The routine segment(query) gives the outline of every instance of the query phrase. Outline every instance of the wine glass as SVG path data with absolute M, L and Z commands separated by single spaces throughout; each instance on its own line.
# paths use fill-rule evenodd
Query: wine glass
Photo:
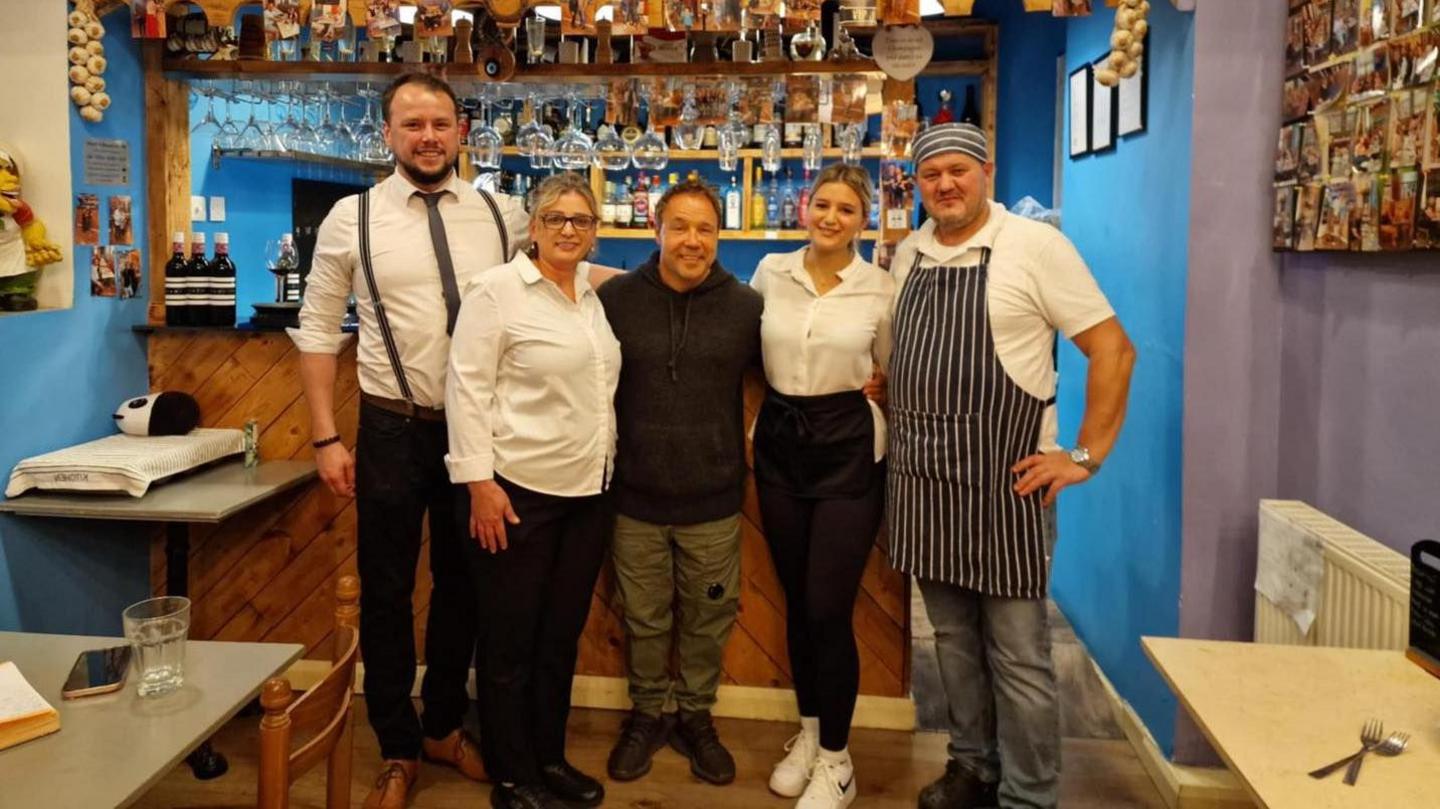
M 264 260 L 268 271 L 275 277 L 275 297 L 274 302 L 279 303 L 284 301 L 285 283 L 285 277 L 290 269 L 282 259 L 284 252 L 282 248 L 283 243 L 280 238 L 266 240 L 264 247 Z
M 805 127 L 802 143 L 802 155 L 804 169 L 811 171 L 818 171 L 821 166 L 823 154 L 819 124 L 810 124 Z
M 664 140 L 656 131 L 655 126 L 656 115 L 648 87 L 645 91 L 647 103 L 647 127 L 645 133 L 637 139 L 632 149 L 632 162 L 637 169 L 648 170 L 661 170 L 668 164 L 669 152 Z
M 216 89 L 202 85 L 197 91 L 198 95 L 204 96 L 207 100 L 206 110 L 202 120 L 191 129 L 191 135 L 205 130 L 212 129 L 218 132 L 221 127 L 214 110 L 214 101 Z
M 705 126 L 698 123 L 698 112 L 695 102 L 693 84 L 686 87 L 680 122 L 673 130 L 672 136 L 677 146 L 683 150 L 698 150 L 703 144 Z
M 481 93 L 481 124 L 471 129 L 467 139 L 467 144 L 471 149 L 471 162 L 477 169 L 500 169 L 503 146 L 503 139 L 492 123 L 492 110 L 488 87 Z
M 838 137 L 840 142 L 842 162 L 851 165 L 859 165 L 861 161 L 862 151 L 861 147 L 864 125 L 857 123 L 839 125 Z
M 539 166 L 535 164 L 536 151 L 544 153 L 550 149 L 553 139 L 549 127 L 540 120 L 541 111 L 539 102 L 533 93 L 528 96 L 526 106 L 530 111 L 530 118 L 517 132 L 515 143 L 520 154 L 531 157 L 531 167 L 542 168 L 548 166 L 548 157 L 543 158 Z
M 594 147 L 594 165 L 598 168 L 609 171 L 622 171 L 630 165 L 632 157 L 630 147 L 616 131 L 615 127 L 608 124 L 600 127 Z
M 777 173 L 782 167 L 782 149 L 781 128 L 779 124 L 773 122 L 765 125 L 761 152 L 762 166 L 766 172 Z
M 582 104 L 576 94 L 572 92 L 569 99 L 568 125 L 565 131 L 554 143 L 554 164 L 559 168 L 576 171 L 583 170 L 590 166 L 593 156 L 593 143 L 590 137 L 583 132 L 580 126 Z
M 733 132 L 728 126 L 723 125 L 717 129 L 717 152 L 719 168 L 723 171 L 728 172 L 734 171 L 738 165 L 740 144 Z

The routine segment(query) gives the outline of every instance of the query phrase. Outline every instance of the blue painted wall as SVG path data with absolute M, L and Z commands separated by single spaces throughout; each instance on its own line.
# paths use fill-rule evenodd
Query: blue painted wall
M 149 291 L 132 300 L 90 297 L 88 275 L 90 247 L 76 246 L 73 309 L 0 317 L 0 377 L 8 381 L 6 394 L 0 401 L 0 420 L 8 426 L 0 450 L 0 471 L 7 472 L 21 458 L 114 433 L 110 414 L 122 399 L 147 390 L 145 339 L 131 332 L 132 325 L 144 322 Z M 119 634 L 122 607 L 148 595 L 148 545 L 142 529 L 96 522 L 0 516 L 0 630 Z M 74 193 L 90 192 L 99 195 L 103 223 L 109 194 L 132 195 L 136 240 L 143 243 L 145 231 L 143 87 L 138 52 L 129 39 L 128 11 L 107 15 L 105 45 L 109 65 L 104 78 L 114 102 L 101 124 L 87 124 L 70 108 L 71 160 Z M 82 150 L 85 137 L 124 139 L 131 144 L 129 187 L 84 185 Z M 67 228 L 71 223 L 51 217 L 46 226 L 52 229 Z M 58 3 L 46 13 L 65 14 L 68 8 Z
M 1137 711 L 1167 754 L 1174 740 L 1174 699 L 1141 650 L 1138 639 L 1145 634 L 1176 636 L 1179 621 L 1184 330 L 1186 299 L 1194 45 L 1191 15 L 1175 11 L 1169 3 L 1152 3 L 1148 132 L 1119 141 L 1116 151 L 1065 161 L 1063 228 L 1087 260 L 1138 350 L 1127 419 L 1120 442 L 1095 481 L 1062 495 L 1052 593 L 1107 676 Z M 1067 23 L 1067 72 L 1107 52 L 1114 12 L 1097 6 L 1095 15 Z M 1084 411 L 1085 360 L 1066 342 L 1060 353 L 1061 442 L 1073 439 Z

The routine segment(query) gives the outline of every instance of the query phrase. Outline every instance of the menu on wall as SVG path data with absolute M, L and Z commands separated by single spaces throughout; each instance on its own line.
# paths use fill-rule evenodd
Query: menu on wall
M 1440 678 L 1440 542 L 1433 540 L 1421 540 L 1412 547 L 1412 562 L 1410 608 L 1410 628 L 1408 657 L 1436 676 Z

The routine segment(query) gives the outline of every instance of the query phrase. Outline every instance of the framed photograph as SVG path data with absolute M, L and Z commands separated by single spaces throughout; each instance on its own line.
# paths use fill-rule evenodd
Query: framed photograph
M 1146 131 L 1148 114 L 1148 72 L 1150 53 L 1147 34 L 1144 51 L 1138 65 L 1137 73 L 1129 78 L 1121 78 L 1118 89 L 1117 136 L 1122 137 Z
M 1303 9 L 1293 9 L 1288 17 L 1285 56 L 1285 73 L 1286 77 L 1301 73 L 1305 68 L 1305 25 L 1306 19 Z
M 1334 0 L 1332 11 L 1332 18 L 1330 51 L 1332 55 L 1337 56 L 1352 52 L 1358 45 L 1360 0 Z
M 1310 112 L 1311 96 L 1311 79 L 1307 74 L 1284 81 L 1284 86 L 1282 106 L 1282 122 L 1292 122 L 1303 118 Z
M 1380 224 L 1380 249 L 1389 251 L 1410 249 L 1413 241 L 1420 176 L 1416 169 L 1406 167 L 1381 176 L 1383 185 Z
M 1275 250 L 1288 250 L 1292 248 L 1294 243 L 1295 205 L 1297 190 L 1296 186 L 1289 184 L 1275 186 L 1275 198 L 1272 245 Z
M 1411 248 L 1431 250 L 1440 249 L 1440 171 L 1430 171 L 1425 174 L 1423 196 Z
M 1302 124 L 1294 125 L 1301 129 L 1300 148 L 1300 157 L 1296 175 L 1298 180 L 1305 182 L 1320 178 L 1323 172 L 1323 158 L 1316 125 L 1314 121 L 1307 121 Z
M 1316 228 L 1318 223 L 1320 203 L 1323 186 L 1318 183 L 1301 186 L 1298 197 L 1295 230 L 1295 249 L 1301 251 L 1313 251 L 1315 247 Z
M 1325 61 L 1330 55 L 1332 9 L 1329 2 L 1307 4 L 1304 10 L 1305 18 L 1305 57 L 1307 66 L 1315 66 Z
M 1300 140 L 1303 128 L 1301 124 L 1281 126 L 1277 145 L 1274 176 L 1275 181 L 1281 183 L 1295 180 L 1297 176 L 1299 161 Z
M 1116 144 L 1116 120 L 1118 109 L 1118 87 L 1108 87 L 1102 84 L 1095 77 L 1097 68 L 1103 66 L 1108 56 L 1108 52 L 1091 64 L 1092 83 L 1091 90 L 1092 101 L 1090 146 L 1093 153 L 1113 149 Z
M 1392 35 L 1401 36 L 1420 29 L 1424 24 L 1424 18 L 1421 0 L 1390 0 L 1391 8 L 1390 20 L 1392 27 Z
M 1390 33 L 1389 18 L 1389 0 L 1359 0 L 1359 15 L 1358 44 L 1362 47 L 1370 46 L 1389 37 Z
M 1093 81 L 1091 65 L 1087 63 L 1069 74 L 1070 113 L 1069 118 L 1069 154 L 1072 158 L 1084 155 L 1091 151 L 1090 136 L 1090 121 L 1092 110 L 1092 101 L 1090 91 Z
M 1380 251 L 1379 237 L 1380 197 L 1381 186 L 1374 174 L 1358 173 L 1354 175 L 1355 200 L 1356 207 L 1351 219 L 1352 226 L 1351 249 L 1367 252 Z
M 1338 251 L 1345 251 L 1350 249 L 1350 221 L 1354 208 L 1354 186 L 1348 181 L 1332 181 L 1325 188 L 1315 245 L 1317 250 Z

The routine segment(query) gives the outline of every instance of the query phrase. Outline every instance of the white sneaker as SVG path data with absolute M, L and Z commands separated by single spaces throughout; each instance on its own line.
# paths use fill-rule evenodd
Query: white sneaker
M 857 795 L 853 766 L 842 765 L 817 757 L 809 784 L 796 805 L 796 809 L 843 809 L 852 803 Z
M 818 757 L 819 747 L 817 735 L 803 730 L 785 744 L 786 756 L 775 766 L 769 781 L 770 790 L 780 796 L 790 798 L 799 797 L 805 790 L 811 779 L 812 770 Z

